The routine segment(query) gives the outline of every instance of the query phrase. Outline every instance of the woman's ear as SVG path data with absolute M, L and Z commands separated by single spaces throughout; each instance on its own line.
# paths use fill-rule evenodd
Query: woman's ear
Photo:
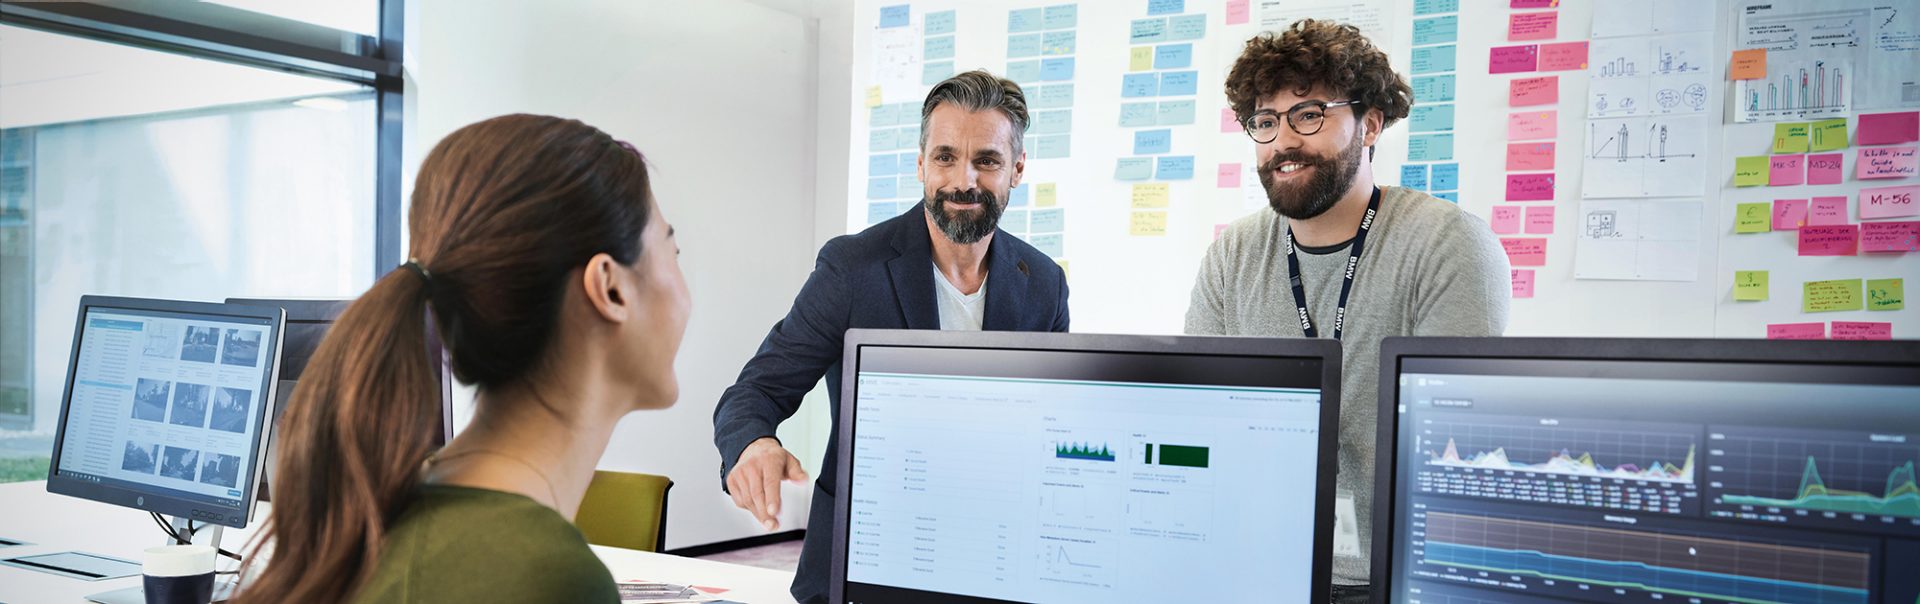
M 600 253 L 590 258 L 582 273 L 580 285 L 585 299 L 601 318 L 614 322 L 625 322 L 634 316 L 633 301 L 636 299 L 624 267 L 607 253 Z

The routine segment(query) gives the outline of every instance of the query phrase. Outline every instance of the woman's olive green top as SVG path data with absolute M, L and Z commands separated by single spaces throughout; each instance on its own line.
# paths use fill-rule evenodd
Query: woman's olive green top
M 355 597 L 355 602 L 619 602 L 618 590 L 609 571 L 593 552 L 578 528 L 554 510 L 521 495 L 485 489 L 427 484 L 388 532 L 375 571 Z

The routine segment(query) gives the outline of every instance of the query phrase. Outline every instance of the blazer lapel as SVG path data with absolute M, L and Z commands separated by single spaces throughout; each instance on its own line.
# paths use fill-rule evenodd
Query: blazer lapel
M 1020 330 L 1023 317 L 1022 306 L 1028 299 L 1031 268 L 1017 257 L 1004 240 L 1013 236 L 1003 231 L 998 231 L 989 249 L 988 260 L 989 271 L 986 284 L 986 304 L 983 331 L 1009 331 Z
M 908 329 L 940 329 L 938 310 L 934 299 L 933 266 L 931 256 L 931 244 L 923 219 L 904 218 L 905 224 L 898 230 L 893 243 L 898 255 L 886 263 L 891 282 Z M 909 214 L 918 217 L 923 215 L 917 208 Z

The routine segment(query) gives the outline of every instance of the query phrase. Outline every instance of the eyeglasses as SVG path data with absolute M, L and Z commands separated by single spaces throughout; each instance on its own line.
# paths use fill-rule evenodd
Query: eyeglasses
M 1336 102 L 1306 101 L 1293 106 L 1284 114 L 1287 125 L 1300 135 L 1307 136 L 1315 134 L 1323 128 L 1325 121 L 1325 109 L 1337 107 L 1355 105 L 1358 101 L 1349 100 Z M 1241 123 L 1249 136 L 1258 143 L 1263 144 L 1271 143 L 1278 138 L 1281 114 L 1272 110 L 1260 110 L 1247 118 Z

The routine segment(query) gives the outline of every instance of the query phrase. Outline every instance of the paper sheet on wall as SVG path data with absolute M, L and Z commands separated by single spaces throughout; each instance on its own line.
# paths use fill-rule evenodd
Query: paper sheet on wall
M 1577 279 L 1691 281 L 1697 279 L 1700 249 L 1701 202 L 1697 199 L 1649 201 L 1631 200 L 1588 200 L 1581 202 L 1575 253 L 1574 274 Z
M 1854 79 L 1853 67 L 1868 85 L 1854 86 L 1847 97 L 1850 106 L 1834 115 L 1852 110 L 1920 106 L 1920 71 L 1912 67 L 1920 58 L 1920 11 L 1903 0 L 1823 0 L 1816 2 L 1783 2 L 1776 0 L 1742 0 L 1737 5 L 1736 48 L 1767 48 L 1769 63 L 1823 61 L 1848 64 L 1847 79 Z M 1741 108 L 1739 93 L 1755 92 L 1763 96 L 1767 93 L 1764 83 L 1756 87 L 1736 85 L 1735 112 Z M 1774 65 L 1769 65 L 1769 79 L 1779 80 Z
M 1304 18 L 1327 20 L 1354 25 L 1365 36 L 1384 51 L 1391 52 L 1389 22 L 1393 16 L 1395 2 L 1386 0 L 1259 0 L 1260 29 L 1264 31 L 1283 31 L 1293 23 Z
M 884 102 L 894 102 L 919 96 L 922 69 L 920 53 L 922 49 L 920 26 L 875 29 L 872 38 L 872 78 L 868 83 L 881 89 Z
M 1707 159 L 1705 143 L 1711 137 L 1709 118 L 1702 115 L 1683 115 L 1589 120 L 1583 165 L 1582 196 L 1589 198 L 1697 196 L 1704 194 L 1710 168 Z

